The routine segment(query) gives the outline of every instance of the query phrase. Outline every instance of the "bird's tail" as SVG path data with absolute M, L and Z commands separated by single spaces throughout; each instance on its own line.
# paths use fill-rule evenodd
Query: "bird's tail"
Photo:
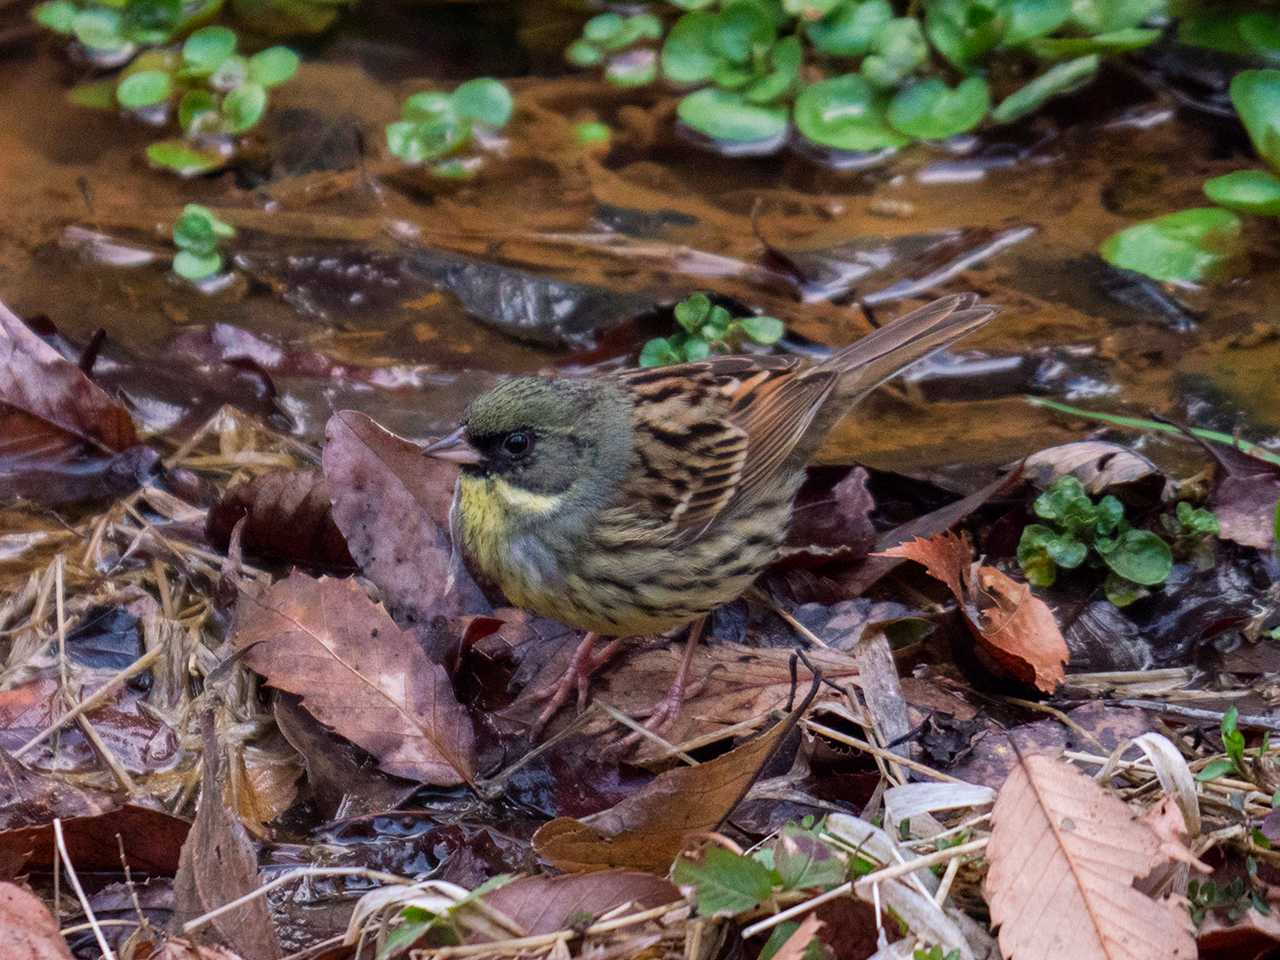
M 988 323 L 998 312 L 998 307 L 980 303 L 976 294 L 966 293 L 946 296 L 893 321 L 832 356 L 822 363 L 821 368 L 837 370 L 841 376 L 837 392 L 846 405 L 859 399 L 918 360 L 957 341 Z

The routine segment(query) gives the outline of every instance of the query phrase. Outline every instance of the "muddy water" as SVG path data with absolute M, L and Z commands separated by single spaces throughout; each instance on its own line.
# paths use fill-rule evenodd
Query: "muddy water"
M 100 326 L 108 335 L 97 375 L 130 397 L 148 428 L 178 436 L 223 402 L 233 402 L 313 441 L 333 408 L 357 407 L 406 433 L 424 435 L 448 428 L 470 397 L 510 372 L 589 369 L 629 360 L 645 338 L 663 330 L 660 309 L 690 290 L 705 289 L 784 319 L 795 336 L 790 348 L 817 354 L 938 293 L 970 289 L 1006 306 L 1001 320 L 906 384 L 882 391 L 839 430 L 823 456 L 921 475 L 999 464 L 1093 428 L 1029 406 L 1026 394 L 1047 395 L 1095 409 L 1161 414 L 1280 446 L 1280 320 L 1276 238 L 1255 235 L 1255 269 L 1247 279 L 1214 290 L 1169 292 L 1116 275 L 1092 253 L 1106 235 L 1138 218 L 1202 203 L 1198 184 L 1241 164 L 1232 137 L 1122 76 L 1023 127 L 958 145 L 911 148 L 872 169 L 839 171 L 797 151 L 767 159 L 726 159 L 691 146 L 672 130 L 673 101 L 662 93 L 619 93 L 588 79 L 564 75 L 550 54 L 573 28 L 573 19 L 486 8 L 457 13 L 397 10 L 304 47 L 307 59 L 298 77 L 277 92 L 250 169 L 186 182 L 148 170 L 138 157 L 154 130 L 64 102 L 65 86 L 78 78 L 50 45 L 17 43 L 0 56 L 0 298 L 23 316 L 47 316 L 70 342 L 83 343 Z M 506 141 L 476 182 L 448 185 L 400 168 L 384 151 L 381 130 L 405 95 L 481 70 L 510 75 L 519 109 Z M 168 229 L 183 203 L 208 203 L 239 228 L 236 282 L 204 295 L 168 274 Z M 573 143 L 572 123 L 598 117 L 616 130 L 611 150 L 593 153 Z

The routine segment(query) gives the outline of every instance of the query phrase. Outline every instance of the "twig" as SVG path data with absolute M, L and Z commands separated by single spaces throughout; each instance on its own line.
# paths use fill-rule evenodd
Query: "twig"
M 853 890 L 853 882 L 847 882 L 843 884 L 749 926 L 742 930 L 741 935 L 744 940 L 752 937 L 792 918 L 807 912 L 825 903 L 849 895 Z
M 61 819 L 56 817 L 53 821 L 55 840 L 60 858 L 67 873 L 68 879 L 78 898 L 87 920 L 91 927 L 102 953 L 103 960 L 116 960 L 116 956 L 108 944 L 80 883 L 66 848 Z
M 838 742 L 886 759 L 937 780 L 956 783 L 966 783 L 961 779 L 929 767 L 924 764 L 877 747 L 870 743 L 811 720 L 804 720 L 807 729 Z
M 21 756 L 50 737 L 62 727 L 105 702 L 120 684 L 148 668 L 157 661 L 167 647 L 157 646 L 113 676 L 101 687 L 16 750 L 12 755 L 16 758 Z
M 944 849 L 928 855 L 908 860 L 902 863 L 886 867 L 859 878 L 854 883 L 855 887 L 863 887 L 912 873 L 921 868 L 930 867 L 970 853 L 978 852 L 986 847 L 990 841 L 991 837 L 986 837 Z
M 698 761 L 675 745 L 615 707 L 597 698 L 596 702 L 600 708 L 618 723 L 629 728 L 635 733 L 650 740 L 658 745 L 665 751 L 664 756 L 675 756 L 691 766 L 698 766 Z
M 544 934 L 488 943 L 436 948 L 428 954 L 433 958 L 456 957 L 474 955 L 510 955 L 523 948 L 552 946 L 559 941 L 611 932 L 661 917 L 672 910 L 685 906 L 685 901 L 676 901 L 640 912 L 593 924 L 582 931 L 566 929 Z
M 1102 701 L 1105 705 L 1149 710 L 1166 715 L 1220 724 L 1224 716 L 1223 712 L 1199 708 L 1187 707 L 1165 702 L 1149 701 L 1137 699 Z M 1236 721 L 1237 726 L 1276 732 L 1280 732 L 1280 718 L 1261 715 L 1253 715 L 1239 714 Z
M 206 925 L 214 919 L 295 880 L 309 877 L 332 876 L 344 876 L 359 877 L 376 881 L 386 884 L 407 885 L 412 882 L 406 878 L 385 872 L 365 868 L 323 867 L 305 867 L 285 873 L 260 887 L 238 898 L 212 910 L 185 923 L 181 932 L 185 935 Z
M 789 612 L 784 609 L 770 596 L 766 596 L 770 609 L 813 646 L 824 649 L 831 649 L 829 645 L 803 624 Z
M 87 717 L 83 712 L 76 718 L 78 726 L 98 754 L 99 758 L 110 771 L 117 781 L 130 797 L 136 796 L 138 790 L 137 785 L 110 748 L 103 740 Z
M 1106 746 L 1092 733 L 1070 718 L 1065 712 L 1046 704 L 1014 697 L 1002 697 L 1007 702 L 1026 709 L 1046 713 L 1055 718 L 1078 736 L 1088 741 L 1099 751 L 1106 751 Z

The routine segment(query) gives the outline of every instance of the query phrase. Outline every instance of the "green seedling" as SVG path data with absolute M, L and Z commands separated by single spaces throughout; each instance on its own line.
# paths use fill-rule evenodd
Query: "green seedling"
M 765 316 L 745 316 L 736 318 L 724 307 L 713 304 L 705 294 L 697 293 L 677 304 L 674 311 L 676 321 L 682 329 L 670 337 L 660 337 L 649 340 L 641 350 L 640 365 L 647 367 L 702 360 L 714 353 L 728 353 L 747 340 L 762 345 L 772 345 L 779 341 L 786 329 L 780 320 Z
M 173 269 L 176 274 L 193 282 L 198 282 L 216 275 L 222 271 L 224 264 L 223 256 L 219 248 L 223 240 L 233 239 L 237 233 L 234 228 L 220 219 L 209 208 L 195 204 L 188 204 L 174 224 L 172 232 L 174 244 L 179 249 L 173 260 Z
M 483 165 L 483 155 L 473 150 L 480 134 L 501 130 L 508 124 L 514 112 L 514 100 L 504 85 L 493 78 L 478 78 L 462 84 L 451 93 L 424 91 L 411 96 L 402 104 L 401 119 L 388 124 L 385 129 L 388 150 L 406 164 L 427 166 L 433 175 L 445 179 L 465 179 L 475 175 Z

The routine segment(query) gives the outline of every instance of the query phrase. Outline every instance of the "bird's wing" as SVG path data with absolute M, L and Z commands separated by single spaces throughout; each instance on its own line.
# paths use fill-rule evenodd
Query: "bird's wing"
M 994 308 L 978 305 L 973 294 L 945 297 L 890 323 L 816 366 L 801 370 L 795 358 L 738 356 L 712 358 L 698 363 L 620 372 L 617 376 L 634 397 L 635 450 L 639 468 L 622 493 L 627 503 L 645 515 L 670 522 L 677 531 L 703 530 L 734 500 L 748 501 L 762 493 L 805 438 L 830 397 L 838 392 L 846 407 L 911 363 L 969 333 L 994 316 Z

